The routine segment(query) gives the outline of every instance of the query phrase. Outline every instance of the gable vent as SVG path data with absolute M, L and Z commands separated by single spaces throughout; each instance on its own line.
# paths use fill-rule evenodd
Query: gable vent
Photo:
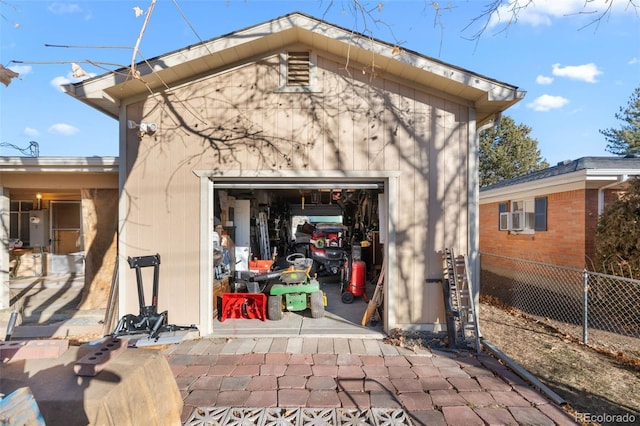
M 287 65 L 287 85 L 306 86 L 310 85 L 310 56 L 309 52 L 288 52 Z

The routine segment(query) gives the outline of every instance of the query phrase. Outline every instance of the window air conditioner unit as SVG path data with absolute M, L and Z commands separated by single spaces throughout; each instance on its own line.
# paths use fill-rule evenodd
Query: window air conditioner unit
M 523 212 L 512 212 L 511 215 L 511 225 L 510 229 L 513 230 L 523 230 L 525 225 L 525 217 Z
M 507 230 L 511 230 L 516 231 L 524 229 L 525 221 L 525 217 L 523 212 L 501 212 L 500 215 L 499 230 L 503 231 Z

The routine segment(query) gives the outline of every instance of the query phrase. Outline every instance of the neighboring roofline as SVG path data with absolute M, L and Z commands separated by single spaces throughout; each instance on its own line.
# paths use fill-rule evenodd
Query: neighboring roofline
M 171 68 L 197 61 L 205 61 L 211 71 L 231 65 L 234 61 L 249 56 L 238 56 L 237 49 L 241 46 L 256 40 L 297 29 L 305 30 L 312 34 L 311 45 L 319 49 L 331 42 L 351 45 L 349 49 L 359 49 L 379 56 L 376 65 L 386 61 L 396 61 L 410 67 L 423 71 L 439 81 L 446 81 L 456 85 L 469 87 L 485 94 L 482 98 L 464 98 L 476 103 L 488 104 L 495 103 L 495 111 L 480 118 L 478 125 L 490 120 L 493 114 L 500 112 L 521 100 L 525 93 L 515 86 L 478 74 L 407 49 L 399 49 L 394 45 L 335 25 L 299 12 L 295 12 L 275 19 L 158 56 L 135 65 L 141 79 L 131 79 L 129 68 L 123 68 L 76 83 L 62 86 L 66 93 L 115 119 L 119 118 L 120 100 L 149 91 L 142 81 L 146 77 L 147 83 L 154 88 L 164 88 L 164 83 L 168 82 L 169 87 L 182 82 L 171 78 L 176 78 Z M 269 46 L 273 50 L 285 44 L 278 36 Z M 296 32 L 296 39 L 302 42 L 302 34 Z M 457 93 L 456 88 L 451 87 L 451 94 Z M 198 73 L 190 68 L 194 78 Z M 109 90 L 117 86 L 122 90 Z
M 597 189 L 614 184 L 618 182 L 623 185 L 627 177 L 640 176 L 640 158 L 630 157 L 583 157 L 576 160 L 562 162 L 557 165 L 543 170 L 500 182 L 480 189 L 480 200 L 484 203 L 493 202 L 499 199 L 507 199 L 516 194 L 520 196 L 524 194 L 530 195 L 555 193 L 578 189 Z
M 0 174 L 5 173 L 41 172 L 74 173 L 117 173 L 119 170 L 119 157 L 16 157 L 0 156 Z

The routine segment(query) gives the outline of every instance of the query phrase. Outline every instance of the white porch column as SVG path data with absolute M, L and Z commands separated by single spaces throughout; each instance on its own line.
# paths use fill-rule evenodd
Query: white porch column
M 9 193 L 7 189 L 3 187 L 0 187 L 0 240 L 2 244 L 2 248 L 0 250 L 0 309 L 8 309 L 10 305 L 9 267 L 9 253 L 8 249 L 9 245 L 10 229 L 10 204 Z

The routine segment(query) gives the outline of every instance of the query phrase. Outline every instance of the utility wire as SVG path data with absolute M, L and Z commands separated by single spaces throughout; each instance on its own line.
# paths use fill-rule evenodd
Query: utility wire
M 45 43 L 44 45 L 45 47 L 66 48 L 75 48 L 98 49 L 132 49 L 135 47 L 131 46 L 100 46 L 78 45 L 65 45 L 51 44 Z
M 39 144 L 34 141 L 30 141 L 28 148 L 21 148 L 13 144 L 9 143 L 0 143 L 0 147 L 8 147 L 13 148 L 25 155 L 36 158 L 39 157 Z
M 173 0 L 173 2 L 175 6 L 181 15 L 183 19 L 197 38 L 204 47 L 206 48 L 210 55 L 213 55 L 207 44 L 205 44 L 203 40 L 199 35 L 185 14 L 179 4 L 177 0 Z

